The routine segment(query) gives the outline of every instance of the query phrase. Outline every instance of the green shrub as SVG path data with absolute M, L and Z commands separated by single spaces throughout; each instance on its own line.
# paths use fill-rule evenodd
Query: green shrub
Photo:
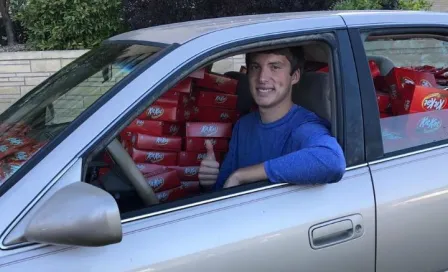
M 409 10 L 428 10 L 432 7 L 432 3 L 428 0 L 341 0 L 337 1 L 333 7 L 333 9 L 338 10 L 379 10 L 386 9 Z
M 96 46 L 104 39 L 121 32 L 124 31 L 123 24 L 121 17 L 121 0 L 28 0 L 24 6 L 18 10 L 16 18 L 21 21 L 25 28 L 28 38 L 27 43 L 36 50 L 55 50 L 78 49 L 89 49 Z

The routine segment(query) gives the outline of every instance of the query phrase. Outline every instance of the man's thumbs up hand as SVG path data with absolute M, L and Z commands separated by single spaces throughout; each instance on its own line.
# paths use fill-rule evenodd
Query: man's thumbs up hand
M 207 139 L 206 141 L 205 139 L 205 147 L 206 145 L 207 154 L 206 158 L 207 160 L 211 160 L 216 161 L 215 154 L 214 155 L 213 145 L 211 141 Z
M 201 185 L 207 187 L 211 187 L 216 183 L 219 172 L 219 164 L 216 160 L 216 158 L 213 149 L 213 145 L 211 141 L 207 139 L 205 142 L 206 149 L 207 151 L 207 155 L 201 162 L 201 164 L 199 170 L 199 178 Z

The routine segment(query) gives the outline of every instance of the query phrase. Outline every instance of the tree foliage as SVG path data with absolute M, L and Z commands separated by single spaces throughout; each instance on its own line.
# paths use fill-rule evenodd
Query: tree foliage
M 432 3 L 428 0 L 341 0 L 334 3 L 333 9 L 338 10 L 428 10 L 432 7 Z
M 149 0 L 125 0 L 123 4 L 125 19 L 131 29 L 138 29 L 151 26 L 195 20 L 221 17 L 267 13 L 327 10 L 332 6 L 334 0 L 316 0 L 312 1 L 304 0 L 230 0 L 222 1 L 200 0 L 183 0 L 171 1 Z
M 18 12 L 16 18 L 21 21 L 26 29 L 29 44 L 36 49 L 43 50 L 83 49 L 95 47 L 104 39 L 123 31 L 123 22 L 121 18 L 121 0 L 28 0 L 25 5 L 17 6 Z

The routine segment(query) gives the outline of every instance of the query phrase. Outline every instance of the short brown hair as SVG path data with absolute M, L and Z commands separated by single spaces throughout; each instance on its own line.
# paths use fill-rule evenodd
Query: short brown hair
M 259 54 L 271 54 L 282 55 L 286 57 L 290 63 L 291 65 L 291 75 L 297 70 L 299 70 L 300 74 L 302 74 L 304 69 L 305 59 L 303 49 L 302 47 L 285 47 L 287 48 L 282 48 L 266 50 L 262 51 L 247 53 L 246 56 L 246 66 L 249 67 L 250 60 L 252 56 Z

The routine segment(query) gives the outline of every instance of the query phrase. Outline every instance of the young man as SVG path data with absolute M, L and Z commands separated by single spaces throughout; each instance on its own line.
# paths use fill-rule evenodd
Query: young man
M 335 182 L 342 178 L 346 167 L 345 160 L 342 150 L 335 138 L 331 136 L 329 128 L 330 124 L 315 114 L 297 105 L 292 102 L 292 86 L 299 82 L 304 64 L 304 57 L 301 49 L 286 48 L 282 49 L 251 53 L 246 55 L 247 73 L 249 81 L 251 95 L 258 106 L 258 110 L 245 115 L 235 124 L 229 146 L 229 151 L 220 169 L 215 157 L 212 144 L 206 141 L 208 157 L 202 161 L 199 172 L 199 176 L 202 186 L 212 186 L 216 189 L 225 188 L 267 179 L 273 183 L 314 184 Z

